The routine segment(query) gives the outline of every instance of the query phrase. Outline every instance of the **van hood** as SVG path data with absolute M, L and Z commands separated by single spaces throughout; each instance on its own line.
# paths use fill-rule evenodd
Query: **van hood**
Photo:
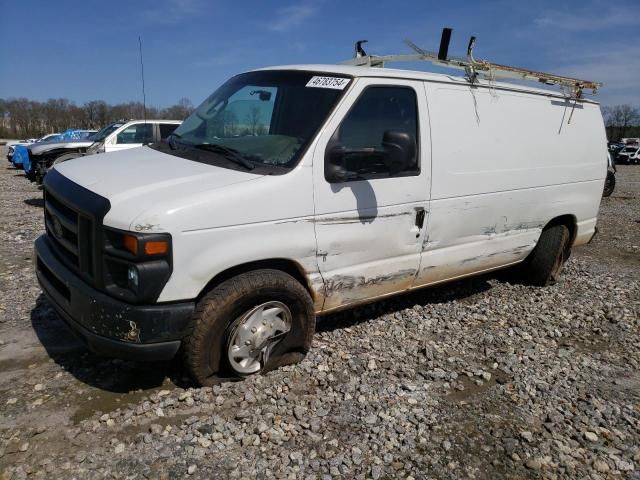
M 110 201 L 112 208 L 122 205 L 131 210 L 140 210 L 170 199 L 191 195 L 201 191 L 218 189 L 233 184 L 261 178 L 261 175 L 204 164 L 163 153 L 151 148 L 144 146 L 123 151 L 85 156 L 64 162 L 53 167 L 60 173 L 72 181 L 91 191 L 106 198 Z

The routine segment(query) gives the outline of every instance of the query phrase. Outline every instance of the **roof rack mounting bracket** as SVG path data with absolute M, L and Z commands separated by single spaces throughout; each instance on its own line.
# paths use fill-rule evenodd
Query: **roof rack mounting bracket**
M 451 28 L 444 28 L 442 32 L 440 45 L 438 53 L 438 60 L 446 62 L 448 55 L 448 50 L 451 38 L 452 30 Z
M 549 85 L 556 85 L 568 92 L 568 96 L 577 99 L 583 98 L 585 89 L 591 90 L 594 95 L 603 86 L 601 82 L 590 81 L 517 67 L 493 63 L 486 60 L 476 60 L 472 54 L 476 44 L 476 37 L 471 35 L 468 46 L 466 58 L 454 57 L 449 57 L 448 52 L 452 29 L 444 27 L 438 53 L 430 52 L 422 49 L 409 40 L 404 42 L 416 53 L 378 56 L 366 54 L 361 46 L 364 41 L 356 42 L 356 53 L 355 57 L 342 63 L 356 66 L 383 67 L 386 62 L 397 62 L 426 61 L 439 66 L 461 69 L 465 72 L 465 78 L 472 84 L 476 82 L 479 77 L 493 81 L 500 78 L 535 81 Z

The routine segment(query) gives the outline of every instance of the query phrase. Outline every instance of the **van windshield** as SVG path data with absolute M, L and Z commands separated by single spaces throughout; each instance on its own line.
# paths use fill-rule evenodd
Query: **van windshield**
M 295 165 L 348 86 L 350 79 L 346 77 L 302 71 L 272 70 L 245 73 L 232 78 L 224 84 L 202 103 L 174 132 L 169 138 L 169 143 L 178 148 L 197 148 L 219 156 L 231 152 L 237 157 L 256 166 L 275 166 L 291 168 Z

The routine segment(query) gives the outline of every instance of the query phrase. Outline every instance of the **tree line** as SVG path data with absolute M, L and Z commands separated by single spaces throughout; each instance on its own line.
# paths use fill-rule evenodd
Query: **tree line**
M 35 101 L 24 98 L 14 98 L 4 99 L 0 98 L 0 138 L 24 138 L 39 137 L 48 133 L 64 131 L 69 128 L 98 129 L 112 122 L 125 119 L 142 119 L 144 115 L 142 103 L 134 101 L 112 105 L 102 100 L 95 100 L 79 105 L 65 98 L 50 99 L 44 102 Z M 603 106 L 602 111 L 608 139 L 613 141 L 628 137 L 640 137 L 640 110 L 627 104 L 612 106 Z M 175 105 L 165 108 L 147 107 L 146 112 L 147 118 L 180 120 L 184 119 L 195 109 L 188 98 L 182 98 Z M 251 112 L 248 119 L 244 119 L 254 134 L 260 129 L 258 123 L 259 112 Z M 230 121 L 231 126 L 239 122 Z
M 0 98 L 0 138 L 30 138 L 43 136 L 48 133 L 61 132 L 69 128 L 98 129 L 118 120 L 129 119 L 140 119 L 144 117 L 144 110 L 141 102 L 130 102 L 111 105 L 101 100 L 95 100 L 79 105 L 65 98 L 50 99 L 43 102 L 36 101 L 25 98 L 12 98 L 6 99 Z M 160 119 L 183 120 L 195 109 L 188 98 L 182 98 L 174 105 L 164 108 L 151 107 L 147 106 L 145 115 L 149 119 Z
M 603 106 L 602 111 L 607 133 L 607 138 L 611 141 L 616 141 L 622 138 L 632 137 L 633 138 L 640 137 L 640 110 L 627 104 L 612 106 Z

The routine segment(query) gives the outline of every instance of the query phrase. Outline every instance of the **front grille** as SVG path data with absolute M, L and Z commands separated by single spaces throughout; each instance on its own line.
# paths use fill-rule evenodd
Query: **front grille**
M 70 292 L 67 286 L 55 276 L 43 262 L 38 258 L 37 263 L 37 268 L 56 291 L 61 295 L 68 301 L 70 301 Z
M 102 232 L 103 219 L 111 207 L 107 199 L 77 184 L 61 174 L 55 169 L 51 169 L 44 178 L 44 217 L 48 241 L 55 255 L 62 263 L 86 282 L 99 290 L 104 290 L 102 266 L 103 243 Z
M 93 257 L 93 227 L 91 219 L 77 211 L 74 207 L 65 202 L 46 188 L 44 192 L 45 208 L 45 224 L 48 237 L 55 251 L 63 262 L 78 273 L 84 276 L 92 277 L 94 272 Z

